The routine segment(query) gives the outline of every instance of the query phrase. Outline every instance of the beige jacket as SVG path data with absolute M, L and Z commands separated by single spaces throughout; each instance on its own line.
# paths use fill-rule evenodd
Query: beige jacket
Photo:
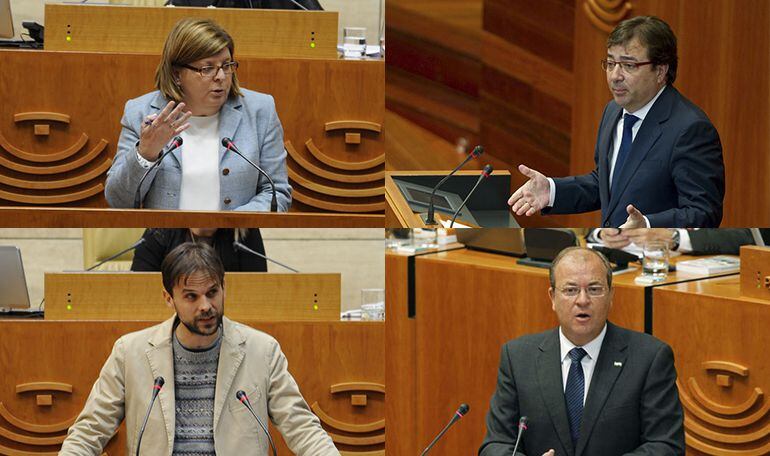
M 256 413 L 266 425 L 269 418 L 280 431 L 291 450 L 298 455 L 340 455 L 301 395 L 297 384 L 287 369 L 287 361 L 277 341 L 269 335 L 223 317 L 223 337 L 219 360 L 214 409 L 214 429 L 216 453 L 220 455 L 261 456 L 270 454 L 267 438 L 245 406 L 236 399 L 236 392 L 241 389 L 246 392 Z M 154 378 L 162 376 L 166 381 L 153 407 L 142 441 L 142 454 L 172 456 L 175 422 L 174 371 L 172 357 L 172 330 L 174 322 L 173 317 L 161 324 L 123 336 L 117 341 L 96 382 L 82 411 L 71 428 L 59 455 L 99 455 L 125 417 L 127 434 L 127 454 L 135 455 L 138 433 L 150 402 Z

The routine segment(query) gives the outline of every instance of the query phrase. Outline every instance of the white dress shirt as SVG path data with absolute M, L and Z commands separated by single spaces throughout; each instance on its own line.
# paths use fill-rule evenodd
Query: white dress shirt
M 585 404 L 592 377 L 607 329 L 607 323 L 597 337 L 582 347 L 588 354 L 582 358 L 581 363 L 584 374 L 584 392 L 583 403 Z M 577 346 L 567 339 L 560 326 L 559 331 L 561 360 L 563 387 L 566 391 L 568 373 L 572 362 L 568 352 Z

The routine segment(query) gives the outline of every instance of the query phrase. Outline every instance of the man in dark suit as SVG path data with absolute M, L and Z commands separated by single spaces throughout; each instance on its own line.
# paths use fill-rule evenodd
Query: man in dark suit
M 602 63 L 613 98 L 606 106 L 600 123 L 594 158 L 597 167 L 589 174 L 559 178 L 550 178 L 521 164 L 518 170 L 530 179 L 513 193 L 508 202 L 517 215 L 532 215 L 542 210 L 542 214 L 563 214 L 602 210 L 601 226 L 630 228 L 651 227 L 718 227 L 721 221 L 725 184 L 722 149 L 718 133 L 704 112 L 680 94 L 673 86 L 676 77 L 677 63 L 676 37 L 666 23 L 656 17 L 642 16 L 621 22 L 610 35 L 607 42 L 607 58 Z
M 611 267 L 604 256 L 590 249 L 571 247 L 561 252 L 554 261 L 550 273 L 551 286 L 549 293 L 560 327 L 538 334 L 524 336 L 506 343 L 502 349 L 497 388 L 492 398 L 487 418 L 487 434 L 479 451 L 480 456 L 508 456 L 512 454 L 517 435 L 517 424 L 522 416 L 528 416 L 528 428 L 523 434 L 517 454 L 532 456 L 612 456 L 626 454 L 666 456 L 684 454 L 683 413 L 676 386 L 676 374 L 671 347 L 651 336 L 624 329 L 607 322 L 613 296 Z

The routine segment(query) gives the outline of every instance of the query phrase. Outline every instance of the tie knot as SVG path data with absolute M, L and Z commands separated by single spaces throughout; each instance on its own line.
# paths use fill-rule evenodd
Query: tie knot
M 634 126 L 636 122 L 640 120 L 639 118 L 631 114 L 625 114 L 624 117 L 624 129 L 630 129 Z
M 587 353 L 583 348 L 579 347 L 576 347 L 569 351 L 568 355 L 571 359 L 573 363 L 575 362 L 579 362 L 581 361 L 583 357 L 587 355 Z

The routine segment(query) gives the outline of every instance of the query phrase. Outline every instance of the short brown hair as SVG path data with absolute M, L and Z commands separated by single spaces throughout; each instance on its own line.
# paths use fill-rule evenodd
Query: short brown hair
M 630 42 L 633 38 L 637 38 L 641 44 L 647 48 L 649 60 L 656 65 L 669 65 L 666 77 L 668 85 L 672 85 L 676 78 L 678 62 L 677 51 L 677 39 L 670 27 L 666 22 L 654 16 L 639 16 L 624 21 L 617 25 L 608 37 L 607 48 L 619 45 L 624 45 Z
M 178 21 L 169 34 L 165 42 L 160 62 L 156 70 L 155 81 L 156 86 L 166 98 L 178 102 L 183 100 L 183 94 L 181 88 L 175 83 L 174 72 L 176 68 L 215 55 L 226 48 L 230 50 L 231 58 L 235 59 L 234 48 L 234 41 L 227 31 L 210 19 L 197 19 L 187 18 Z M 242 96 L 238 82 L 237 74 L 233 72 L 231 88 L 228 97 Z
M 186 242 L 178 246 L 166 255 L 161 265 L 163 286 L 168 293 L 173 296 L 173 288 L 182 280 L 186 281 L 190 276 L 196 273 L 203 273 L 220 286 L 224 286 L 224 268 L 219 255 L 212 247 L 205 243 Z
M 589 252 L 595 255 L 599 258 L 606 270 L 606 279 L 608 288 L 612 289 L 612 266 L 606 257 L 601 252 L 585 247 L 575 246 L 566 248 L 559 252 L 555 259 L 553 260 L 549 269 L 549 279 L 551 288 L 555 288 L 555 271 L 557 266 L 562 260 L 566 256 L 572 252 L 578 251 Z

